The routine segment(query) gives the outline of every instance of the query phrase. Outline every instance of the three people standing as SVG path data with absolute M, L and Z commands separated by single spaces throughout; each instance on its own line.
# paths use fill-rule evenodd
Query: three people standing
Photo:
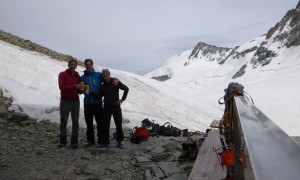
M 59 74 L 59 87 L 61 91 L 60 116 L 61 116 L 60 133 L 60 142 L 58 146 L 61 148 L 66 146 L 67 142 L 67 123 L 70 111 L 71 112 L 72 122 L 72 128 L 71 147 L 74 149 L 78 148 L 79 111 L 80 107 L 79 98 L 79 94 L 84 94 L 84 114 L 87 127 L 86 133 L 87 141 L 85 147 L 89 147 L 95 144 L 94 126 L 93 119 L 95 119 L 97 126 L 98 142 L 99 146 L 108 148 L 110 143 L 109 138 L 110 120 L 112 115 L 113 115 L 117 131 L 118 148 L 123 148 L 121 141 L 123 140 L 122 121 L 122 114 L 120 106 L 123 101 L 125 100 L 128 93 L 128 87 L 126 86 L 116 79 L 110 77 L 110 73 L 107 69 L 102 71 L 104 73 L 96 72 L 93 67 L 93 59 L 87 59 L 83 62 L 86 69 L 81 77 L 79 75 L 75 70 L 77 67 L 77 61 L 72 58 L 68 63 L 69 69 Z M 119 98 L 119 89 L 125 90 L 121 101 Z M 104 95 L 104 112 L 102 109 L 102 98 Z M 84 86 L 89 88 L 89 90 L 83 90 Z

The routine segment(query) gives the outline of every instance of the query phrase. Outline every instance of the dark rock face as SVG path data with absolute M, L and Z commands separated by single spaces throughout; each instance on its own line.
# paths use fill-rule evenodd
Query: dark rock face
M 244 64 L 237 73 L 236 72 L 232 78 L 233 79 L 235 79 L 242 76 L 244 74 L 245 74 L 246 71 L 245 70 L 247 66 L 248 65 Z
M 287 38 L 287 41 L 285 45 L 288 49 L 289 48 L 293 46 L 297 46 L 300 45 L 300 13 L 296 13 L 298 14 L 292 19 L 291 24 L 293 24 L 294 22 L 292 21 L 295 21 L 295 25 L 294 26 L 290 32 L 290 33 Z
M 273 35 L 275 31 L 276 32 L 278 29 L 280 25 L 278 22 L 274 27 L 270 28 L 266 36 L 266 39 L 270 39 Z
M 279 32 L 275 37 L 273 37 L 273 42 L 277 41 L 279 42 L 283 42 L 286 47 L 289 48 L 293 46 L 297 46 L 300 45 L 300 0 L 296 8 L 289 11 L 286 14 L 282 19 L 282 20 L 269 30 L 267 34 L 266 39 L 270 39 L 272 37 L 276 31 Z M 283 29 L 288 26 L 290 28 L 289 30 Z
M 277 43 L 281 44 L 283 44 L 277 48 L 279 49 L 285 46 L 288 48 L 295 46 L 299 46 L 300 44 L 300 8 L 299 6 L 300 2 L 299 2 L 296 8 L 289 11 L 286 14 L 282 19 L 282 20 L 269 30 L 266 36 L 266 40 L 268 40 L 269 41 L 264 41 L 256 51 L 251 61 L 252 67 L 255 68 L 259 66 L 259 65 L 264 66 L 268 64 L 272 61 L 272 59 L 278 55 L 277 53 L 267 48 L 269 44 L 277 42 Z
M 190 60 L 196 58 L 198 58 L 200 52 L 202 56 L 207 57 L 209 58 L 211 55 L 219 54 L 220 56 L 220 58 L 214 59 L 210 58 L 210 60 L 213 61 L 217 61 L 217 62 L 221 61 L 221 60 L 226 58 L 226 54 L 231 51 L 232 51 L 232 48 L 220 47 L 215 46 L 206 44 L 207 43 L 199 42 L 194 48 L 188 59 Z M 185 64 L 188 65 L 188 64 L 189 63 Z
M 255 46 L 249 49 L 244 50 L 246 51 L 241 52 L 241 56 L 244 57 L 245 55 L 246 54 L 254 51 L 257 50 L 258 46 Z
M 251 61 L 251 63 L 253 66 L 253 68 L 255 68 L 259 65 L 264 66 L 270 63 L 273 57 L 276 57 L 277 55 L 276 53 L 262 46 L 260 47 L 259 47 L 254 55 L 254 56 Z
M 163 76 L 158 76 L 150 77 L 153 79 L 160 81 L 165 81 L 171 78 L 169 75 L 161 75 Z
M 221 60 L 220 60 L 218 64 L 222 65 L 223 64 L 224 64 L 229 57 L 237 58 L 238 59 L 240 55 L 240 53 L 235 50 L 240 46 L 238 46 L 233 49 L 232 50 L 228 55 L 228 56 Z

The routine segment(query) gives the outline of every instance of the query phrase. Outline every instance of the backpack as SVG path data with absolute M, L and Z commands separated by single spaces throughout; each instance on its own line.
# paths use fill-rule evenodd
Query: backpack
M 181 135 L 182 130 L 181 130 L 178 128 L 173 126 L 170 122 L 166 122 L 163 126 L 160 126 L 160 130 L 159 131 L 160 135 L 169 136 L 173 136 L 177 137 Z
M 142 124 L 141 127 L 143 127 L 147 128 L 149 132 L 149 136 L 155 136 L 159 135 L 160 127 L 160 125 L 159 124 L 155 124 L 154 121 L 156 120 L 152 120 L 152 122 L 147 118 L 141 121 Z
M 169 122 L 164 123 L 162 126 L 159 127 L 159 135 L 170 136 L 171 134 L 171 128 L 173 127 L 171 123 Z
M 158 124 L 153 124 L 151 128 L 149 130 L 150 136 L 157 136 L 161 134 L 161 126 Z
M 181 135 L 182 131 L 181 129 L 180 131 L 180 129 L 176 127 L 172 127 L 171 130 L 171 136 L 177 137 Z
M 131 135 L 131 143 L 139 144 L 140 143 L 144 141 L 147 141 L 149 136 L 149 132 L 147 128 L 143 127 L 137 127 L 133 128 Z
M 182 136 L 184 137 L 188 137 L 190 134 L 188 130 L 189 129 L 183 129 L 182 132 Z
M 226 150 L 222 153 L 219 154 L 221 159 L 221 164 L 222 168 L 223 166 L 230 167 L 228 166 L 233 166 L 234 162 L 234 153 L 233 149 L 228 149 Z
M 142 125 L 142 127 L 150 127 L 154 124 L 147 118 L 141 121 Z

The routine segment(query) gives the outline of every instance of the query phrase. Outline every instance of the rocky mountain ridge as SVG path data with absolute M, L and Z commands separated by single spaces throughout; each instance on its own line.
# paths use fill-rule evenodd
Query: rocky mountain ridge
M 40 45 L 32 42 L 30 40 L 26 40 L 17 36 L 11 34 L 3 31 L 0 28 L 0 40 L 7 42 L 7 43 L 15 45 L 21 48 L 26 50 L 31 51 L 37 52 L 48 56 L 54 59 L 61 61 L 68 61 L 70 57 L 70 55 L 68 55 L 62 54 Z M 79 60 L 78 61 L 78 65 L 79 65 L 83 66 L 83 62 Z M 76 59 L 78 58 L 72 57 Z
M 234 47 L 236 48 L 219 47 L 200 42 L 190 51 L 188 56 L 184 52 L 181 56 L 182 62 L 182 68 L 180 71 L 186 66 L 192 66 L 196 63 L 202 63 L 203 61 L 212 62 L 221 65 L 235 66 L 234 68 L 239 70 L 233 73 L 230 73 L 232 79 L 236 79 L 244 75 L 248 68 L 254 69 L 268 65 L 272 60 L 283 53 L 282 49 L 295 47 L 300 45 L 300 0 L 295 9 L 289 10 L 280 22 L 279 22 L 264 35 L 248 42 L 247 48 L 240 46 Z M 147 74 L 146 76 L 162 81 L 172 78 L 172 75 L 176 73 L 177 69 L 172 68 L 172 63 L 177 62 L 174 59 L 180 59 L 180 57 L 175 57 L 172 61 L 168 61 L 164 66 Z
M 201 42 L 199 42 L 194 48 L 192 51 L 192 52 L 188 58 L 189 61 L 196 59 L 201 56 L 206 58 L 206 60 L 219 62 L 227 58 L 227 56 L 231 54 L 234 50 L 233 48 L 219 47 L 213 45 L 209 45 L 205 43 Z M 211 56 L 212 54 L 216 57 L 212 58 L 210 58 L 210 54 Z M 189 64 L 188 61 L 183 65 L 187 65 Z

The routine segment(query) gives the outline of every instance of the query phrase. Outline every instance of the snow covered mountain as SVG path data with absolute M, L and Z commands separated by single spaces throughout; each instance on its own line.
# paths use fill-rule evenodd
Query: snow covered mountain
M 208 104 L 216 103 L 217 98 L 216 94 L 227 86 L 231 82 L 238 82 L 244 85 L 246 90 L 252 97 L 256 105 L 269 117 L 276 123 L 284 129 L 288 129 L 289 125 L 295 127 L 294 132 L 287 132 L 290 134 L 300 134 L 300 122 L 299 117 L 300 113 L 300 98 L 299 94 L 300 90 L 300 30 L 300 2 L 295 9 L 288 11 L 281 21 L 268 31 L 268 33 L 252 40 L 238 47 L 232 48 L 217 47 L 203 43 L 198 43 L 195 48 L 184 52 L 167 60 L 163 66 L 147 74 L 146 77 L 150 77 L 154 79 L 162 80 L 164 84 L 186 91 L 194 95 L 194 99 L 198 101 L 202 101 Z
M 181 73 L 185 73 L 190 71 L 190 68 L 197 68 L 197 64 L 203 64 L 207 63 L 215 65 L 225 65 L 218 68 L 218 70 L 223 69 L 225 70 L 215 74 L 222 76 L 226 75 L 232 79 L 236 79 L 252 69 L 260 70 L 270 63 L 272 64 L 279 63 L 277 67 L 282 67 L 286 64 L 281 64 L 279 61 L 285 54 L 295 47 L 300 45 L 300 37 L 299 32 L 300 26 L 300 22 L 299 18 L 300 14 L 300 1 L 296 8 L 287 12 L 283 19 L 268 31 L 268 33 L 262 36 L 248 42 L 239 47 L 232 48 L 218 47 L 201 42 L 197 44 L 193 50 L 189 50 L 171 58 L 167 61 L 165 65 L 158 69 L 146 74 L 147 77 L 151 77 L 155 79 L 159 79 L 162 77 L 166 77 L 163 80 L 171 78 L 172 80 L 178 76 L 181 76 Z M 226 68 L 226 66 L 230 66 L 232 68 Z M 290 65 L 297 63 L 295 62 Z
M 254 100 L 256 106 L 260 109 L 286 132 L 290 135 L 300 135 L 300 85 L 299 81 L 300 69 L 299 63 L 300 53 L 300 37 L 299 33 L 300 23 L 299 3 L 297 8 L 288 12 L 284 18 L 265 35 L 252 40 L 236 48 L 217 47 L 200 42 L 194 49 L 186 51 L 169 59 L 164 66 L 152 72 L 148 73 L 145 77 L 126 72 L 111 69 L 112 76 L 119 78 L 130 90 L 127 99 L 122 105 L 123 117 L 130 121 L 123 126 L 133 127 L 139 126 L 144 118 L 154 119 L 157 123 L 162 124 L 168 121 L 180 128 L 187 128 L 192 131 L 197 130 L 204 131 L 209 125 L 212 120 L 222 118 L 224 107 L 217 103 L 218 99 L 224 95 L 223 89 L 232 81 L 241 83 Z M 67 66 L 66 61 L 58 61 L 55 55 L 46 55 L 32 51 L 36 47 L 29 47 L 32 49 L 24 49 L 0 40 L 0 87 L 6 95 L 14 97 L 14 103 L 11 109 L 24 112 L 31 116 L 40 120 L 45 119 L 55 122 L 59 122 L 59 113 L 58 109 L 60 94 L 57 81 L 58 73 L 65 70 Z M 83 104 L 81 104 L 80 122 L 81 126 L 85 126 L 83 111 Z M 79 73 L 83 73 L 84 68 L 80 65 L 77 69 Z M 103 67 L 95 66 L 96 71 L 101 71 Z M 155 80 L 148 77 L 164 80 L 163 82 Z

